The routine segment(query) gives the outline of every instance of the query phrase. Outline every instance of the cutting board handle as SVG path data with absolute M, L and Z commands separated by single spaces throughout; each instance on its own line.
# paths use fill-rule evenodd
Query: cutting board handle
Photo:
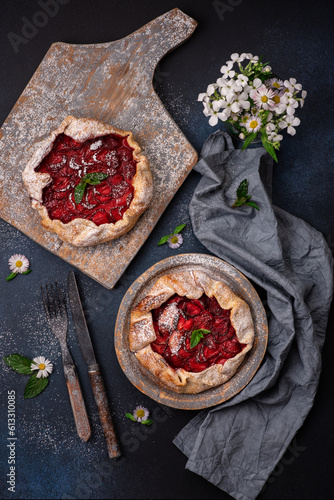
M 135 32 L 131 36 L 132 40 L 144 45 L 146 49 L 146 59 L 149 59 L 155 66 L 163 56 L 187 40 L 191 36 L 197 25 L 197 22 L 177 8 L 175 8 L 156 18 Z

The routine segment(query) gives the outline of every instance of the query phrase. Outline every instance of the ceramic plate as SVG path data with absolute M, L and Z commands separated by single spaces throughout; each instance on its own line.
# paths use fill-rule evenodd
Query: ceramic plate
M 126 376 L 135 387 L 148 396 L 162 404 L 175 408 L 192 410 L 210 407 L 221 403 L 229 399 L 241 391 L 251 380 L 260 366 L 266 350 L 268 335 L 268 328 L 266 315 L 262 304 L 255 289 L 245 276 L 235 268 L 219 258 L 203 254 L 182 254 L 165 259 L 157 263 L 136 279 L 124 296 L 118 314 L 115 330 L 115 349 L 120 364 Z M 129 331 L 131 310 L 147 293 L 152 286 L 161 276 L 174 272 L 179 272 L 190 269 L 206 272 L 214 279 L 225 283 L 241 298 L 247 302 L 250 307 L 255 329 L 255 338 L 253 347 L 236 373 L 230 380 L 223 384 L 198 394 L 177 394 L 159 383 L 158 379 L 142 366 L 130 350 L 128 337 Z

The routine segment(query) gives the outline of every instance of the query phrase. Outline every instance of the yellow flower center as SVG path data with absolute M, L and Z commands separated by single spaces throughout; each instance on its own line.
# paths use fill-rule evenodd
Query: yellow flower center
M 242 118 L 242 122 L 245 123 L 246 123 L 249 118 L 250 117 L 246 115 Z
M 274 87 L 279 88 L 280 86 L 278 82 L 275 82 L 271 85 Z
M 261 101 L 265 103 L 268 101 L 268 97 L 264 95 L 264 96 L 261 97 Z
M 256 120 L 252 120 L 249 125 L 250 127 L 250 128 L 254 129 L 258 126 L 258 122 Z
M 138 418 L 140 418 L 144 417 L 145 413 L 144 410 L 140 409 L 136 412 Z
M 171 239 L 171 243 L 175 244 L 176 243 L 178 242 L 178 237 L 177 236 L 173 236 Z
M 280 102 L 280 96 L 276 95 L 273 97 L 273 101 L 277 104 L 281 103 Z
M 16 261 L 16 265 L 15 263 L 16 267 L 21 267 L 23 265 L 22 261 L 21 262 L 20 260 Z
M 39 363 L 39 368 L 40 370 L 44 370 L 45 368 L 45 364 L 41 363 L 40 365 Z

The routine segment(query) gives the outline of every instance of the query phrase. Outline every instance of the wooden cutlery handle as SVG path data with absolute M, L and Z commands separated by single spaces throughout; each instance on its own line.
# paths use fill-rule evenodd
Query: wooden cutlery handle
M 111 415 L 109 408 L 107 397 L 105 389 L 101 375 L 99 371 L 90 371 L 89 374 L 90 379 L 95 399 L 98 409 L 101 423 L 107 445 L 109 457 L 114 459 L 120 457 L 121 453 L 118 441 L 117 440 Z
M 89 440 L 91 434 L 91 430 L 80 386 L 78 376 L 74 367 L 65 367 L 64 369 L 66 382 L 67 384 L 70 400 L 73 413 L 78 434 L 81 439 L 85 442 Z

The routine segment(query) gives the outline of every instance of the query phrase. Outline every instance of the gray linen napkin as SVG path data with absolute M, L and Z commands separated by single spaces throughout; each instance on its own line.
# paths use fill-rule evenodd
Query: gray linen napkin
M 195 235 L 210 251 L 234 266 L 267 292 L 269 331 L 268 348 L 263 362 L 251 382 L 237 395 L 227 402 L 198 414 L 175 438 L 174 443 L 188 458 L 186 468 L 202 476 L 238 500 L 257 498 L 266 481 L 304 421 L 313 404 L 321 370 L 321 354 L 333 290 L 333 257 L 322 235 L 303 221 L 272 205 L 270 199 L 272 160 L 262 147 L 243 151 L 235 150 L 228 135 L 219 131 L 210 136 L 203 147 L 200 160 L 194 169 L 203 174 L 190 204 L 190 215 Z M 246 177 L 249 182 L 249 192 L 260 207 L 260 212 L 250 207 L 231 208 L 238 185 Z

